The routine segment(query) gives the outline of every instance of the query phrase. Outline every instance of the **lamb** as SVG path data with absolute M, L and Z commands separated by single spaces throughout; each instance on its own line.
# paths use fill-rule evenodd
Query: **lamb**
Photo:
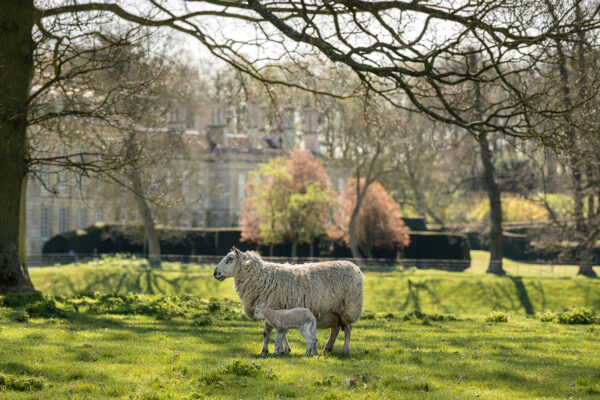
M 275 354 L 280 354 L 284 353 L 284 342 L 288 329 L 297 328 L 305 339 L 306 343 L 306 351 L 305 356 L 310 356 L 313 352 L 316 356 L 318 343 L 317 334 L 317 322 L 315 317 L 308 309 L 299 307 L 286 310 L 273 310 L 267 306 L 263 305 L 261 306 L 256 306 L 254 315 L 255 319 L 263 319 L 276 330 L 275 347 Z
M 352 324 L 358 321 L 362 315 L 364 278 L 358 266 L 348 261 L 332 261 L 295 265 L 266 262 L 254 251 L 242 252 L 234 247 L 219 263 L 214 271 L 214 277 L 220 281 L 230 277 L 234 277 L 234 287 L 242 302 L 244 314 L 254 320 L 256 305 L 269 304 L 272 309 L 286 309 L 301 307 L 309 309 L 315 316 L 318 328 L 331 328 L 330 335 L 323 352 L 331 352 L 341 327 L 345 332 L 344 353 L 349 353 L 349 344 Z M 263 335 L 263 345 L 261 353 L 268 354 L 268 345 L 273 327 L 269 323 L 265 323 Z M 289 350 L 284 336 L 282 344 Z

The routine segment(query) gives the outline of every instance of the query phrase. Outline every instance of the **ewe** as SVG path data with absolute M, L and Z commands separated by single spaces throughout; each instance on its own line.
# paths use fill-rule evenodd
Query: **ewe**
M 324 349 L 325 353 L 331 351 L 341 327 L 345 332 L 344 353 L 349 353 L 349 344 L 352 324 L 358 321 L 362 313 L 364 277 L 358 266 L 348 261 L 332 261 L 295 265 L 264 262 L 257 253 L 250 251 L 242 252 L 235 248 L 220 261 L 214 271 L 214 277 L 220 281 L 230 277 L 234 277 L 234 287 L 242 302 L 245 315 L 253 319 L 255 318 L 255 306 L 268 303 L 273 309 L 286 309 L 301 307 L 309 309 L 316 318 L 318 328 L 331 328 L 330 335 Z M 273 327 L 269 323 L 265 323 L 262 353 L 268 353 L 268 344 Z M 284 336 L 283 343 L 289 349 Z
M 285 310 L 271 310 L 268 306 L 256 306 L 254 317 L 258 320 L 263 319 L 276 330 L 275 347 L 275 354 L 281 354 L 285 353 L 283 344 L 288 330 L 294 328 L 298 329 L 306 341 L 306 351 L 305 356 L 310 356 L 311 354 L 318 355 L 317 348 L 318 344 L 317 333 L 317 322 L 315 317 L 308 309 L 299 307 Z

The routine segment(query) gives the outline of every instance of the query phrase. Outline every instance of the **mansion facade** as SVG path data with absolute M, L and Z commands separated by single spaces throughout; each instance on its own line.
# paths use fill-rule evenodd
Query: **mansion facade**
M 170 111 L 166 124 L 166 134 L 176 135 L 184 148 L 163 165 L 156 165 L 147 173 L 151 176 L 161 177 L 162 190 L 170 195 L 164 206 L 151 205 L 155 222 L 162 225 L 185 227 L 227 227 L 239 225 L 242 204 L 245 194 L 245 185 L 250 172 L 256 169 L 259 164 L 283 155 L 298 144 L 314 154 L 319 154 L 319 135 L 317 131 L 318 110 L 307 108 L 300 113 L 288 106 L 280 112 L 280 124 L 267 124 L 266 111 L 260 106 L 248 105 L 247 132 L 235 133 L 229 131 L 224 108 L 214 104 L 203 104 L 192 110 L 181 108 Z M 142 222 L 132 192 L 123 186 L 73 174 L 50 173 L 40 175 L 39 179 L 29 179 L 27 190 L 27 223 L 26 227 L 27 253 L 34 256 L 41 254 L 44 243 L 55 234 L 84 228 L 97 222 Z

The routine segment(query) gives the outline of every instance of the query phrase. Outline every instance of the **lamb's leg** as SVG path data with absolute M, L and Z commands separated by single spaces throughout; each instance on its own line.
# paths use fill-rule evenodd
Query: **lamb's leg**
M 265 325 L 263 333 L 263 346 L 261 352 L 261 354 L 268 354 L 268 346 L 270 338 L 270 337 L 273 327 L 266 323 L 265 324 Z
M 345 340 L 343 348 L 343 353 L 345 354 L 349 354 L 349 346 L 351 331 L 351 325 L 346 325 L 344 330 L 345 334 Z
M 285 354 L 284 342 L 286 339 L 287 329 L 283 329 L 281 330 L 277 330 L 276 334 L 275 343 L 275 354 Z
M 329 338 L 324 348 L 324 353 L 331 352 L 332 350 L 337 337 L 340 329 L 340 326 L 335 326 L 337 327 L 332 327 L 331 330 Z
M 310 356 L 312 351 L 313 346 L 315 339 L 312 332 L 311 333 L 311 328 L 310 324 L 306 324 L 298 327 L 298 329 L 304 338 L 306 343 L 306 349 L 305 356 Z
M 287 337 L 287 330 L 285 334 L 284 332 L 283 341 L 283 349 L 285 354 L 289 354 L 291 351 L 291 349 L 288 342 Z

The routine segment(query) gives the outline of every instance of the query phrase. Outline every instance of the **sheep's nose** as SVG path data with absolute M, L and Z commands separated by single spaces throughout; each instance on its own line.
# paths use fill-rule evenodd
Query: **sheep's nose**
M 215 278 L 217 275 L 217 271 L 215 270 L 213 275 L 214 275 Z

